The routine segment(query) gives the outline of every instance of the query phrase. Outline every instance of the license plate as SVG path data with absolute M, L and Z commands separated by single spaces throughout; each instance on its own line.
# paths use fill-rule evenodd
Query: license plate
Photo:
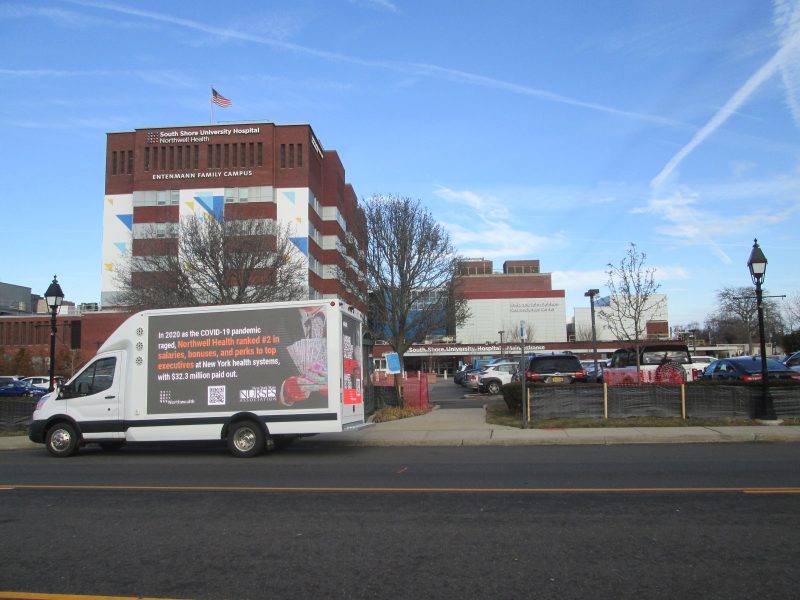
M 555 377 L 551 377 L 551 382 L 556 383 L 560 383 L 564 381 L 564 377 L 558 376 L 553 376 Z

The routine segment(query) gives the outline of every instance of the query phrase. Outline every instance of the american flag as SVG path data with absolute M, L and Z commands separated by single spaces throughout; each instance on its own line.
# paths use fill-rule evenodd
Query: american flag
M 212 102 L 217 105 L 224 108 L 226 107 L 230 107 L 232 103 L 229 99 L 225 97 L 220 94 L 212 87 Z

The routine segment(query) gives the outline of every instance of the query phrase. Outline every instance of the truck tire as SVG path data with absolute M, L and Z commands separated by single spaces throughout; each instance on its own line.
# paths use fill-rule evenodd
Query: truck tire
M 500 394 L 501 386 L 500 382 L 496 381 L 492 381 L 487 384 L 488 393 L 492 395 Z
M 52 456 L 60 458 L 68 457 L 74 455 L 78 448 L 79 438 L 75 428 L 67 422 L 60 422 L 53 425 L 47 432 L 45 442 L 48 451 Z
M 230 452 L 234 457 L 241 458 L 249 458 L 259 455 L 265 448 L 266 437 L 262 426 L 250 420 L 245 420 L 231 424 L 228 431 L 227 440 L 227 445 Z

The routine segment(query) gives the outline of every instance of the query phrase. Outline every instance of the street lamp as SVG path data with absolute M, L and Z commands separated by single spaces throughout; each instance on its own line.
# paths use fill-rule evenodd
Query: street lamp
M 501 358 L 504 354 L 504 334 L 505 332 L 501 330 L 502 331 L 498 331 L 498 333 L 500 337 L 500 352 Z
M 593 348 L 595 383 L 599 374 L 597 356 L 597 341 L 596 336 L 595 313 L 594 297 L 599 294 L 599 289 L 589 289 L 584 295 L 590 299 L 591 324 Z
M 768 261 L 755 238 L 753 247 L 747 263 L 756 290 L 757 310 L 760 344 L 762 389 L 761 400 L 756 412 L 756 418 L 763 420 L 777 420 L 769 390 L 768 370 L 766 352 L 765 333 L 762 300 L 762 284 L 765 277 L 765 273 Z
M 55 388 L 54 382 L 55 378 L 55 345 L 57 329 L 57 323 L 56 318 L 64 298 L 64 294 L 60 286 L 57 281 L 57 277 L 55 275 L 45 294 L 46 303 L 50 309 L 51 317 L 50 352 L 49 383 L 48 391 L 53 391 Z

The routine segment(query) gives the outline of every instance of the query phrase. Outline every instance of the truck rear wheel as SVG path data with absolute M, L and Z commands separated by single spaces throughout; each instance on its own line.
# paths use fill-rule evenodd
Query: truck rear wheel
M 263 428 L 258 424 L 252 421 L 248 420 L 236 422 L 229 427 L 227 438 L 228 449 L 233 456 L 240 458 L 247 458 L 256 456 L 264 450 L 266 438 Z
M 55 424 L 48 430 L 45 441 L 48 452 L 55 457 L 68 457 L 73 455 L 77 451 L 78 445 L 78 436 L 73 426 L 66 422 L 63 422 Z

